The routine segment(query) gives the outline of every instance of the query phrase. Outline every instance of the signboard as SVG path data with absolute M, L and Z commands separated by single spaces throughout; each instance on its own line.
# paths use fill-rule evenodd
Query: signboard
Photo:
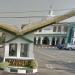
M 28 60 L 16 59 L 5 59 L 5 61 L 9 63 L 9 66 L 13 66 L 20 67 L 29 67 L 31 65 L 31 61 L 33 60 Z

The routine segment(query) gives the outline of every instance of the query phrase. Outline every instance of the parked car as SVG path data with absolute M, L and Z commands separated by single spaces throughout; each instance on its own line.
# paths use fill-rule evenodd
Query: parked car
M 64 44 L 57 44 L 57 48 L 60 49 L 64 49 Z
M 65 48 L 66 49 L 71 50 L 75 50 L 75 44 L 67 44 Z

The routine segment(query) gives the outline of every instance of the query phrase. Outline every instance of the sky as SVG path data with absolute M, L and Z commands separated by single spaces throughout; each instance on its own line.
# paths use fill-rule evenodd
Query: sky
M 0 0 L 0 17 L 21 17 L 36 16 L 47 16 L 49 14 L 49 10 L 51 9 L 54 10 L 54 15 L 59 15 L 64 14 L 64 13 L 69 11 L 73 9 L 75 9 L 75 0 Z M 38 17 L 40 18 L 34 17 L 36 18 L 0 18 L 0 23 L 12 24 L 17 25 L 28 24 L 29 23 L 38 21 L 44 18 L 45 17 Z M 21 13 L 3 13 L 5 12 L 23 12 Z M 30 12 L 32 11 L 41 11 L 39 12 Z

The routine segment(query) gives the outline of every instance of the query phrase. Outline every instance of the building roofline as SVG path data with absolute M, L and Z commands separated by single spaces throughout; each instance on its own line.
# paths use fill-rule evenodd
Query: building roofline
M 51 17 L 53 18 L 43 20 L 35 23 L 32 23 L 26 26 L 22 29 L 20 30 L 12 25 L 11 26 L 7 24 L 0 24 L 0 28 L 4 29 L 8 31 L 16 34 L 17 35 L 23 35 L 28 34 L 32 32 L 45 27 L 48 26 L 58 23 L 63 20 L 67 19 L 73 16 L 75 16 L 75 10 L 73 10 L 63 15 L 57 16 Z

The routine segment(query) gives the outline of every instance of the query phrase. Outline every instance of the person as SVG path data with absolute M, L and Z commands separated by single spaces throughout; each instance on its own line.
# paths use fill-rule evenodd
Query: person
M 10 57 L 11 56 L 15 55 L 15 49 L 11 48 L 9 52 Z

